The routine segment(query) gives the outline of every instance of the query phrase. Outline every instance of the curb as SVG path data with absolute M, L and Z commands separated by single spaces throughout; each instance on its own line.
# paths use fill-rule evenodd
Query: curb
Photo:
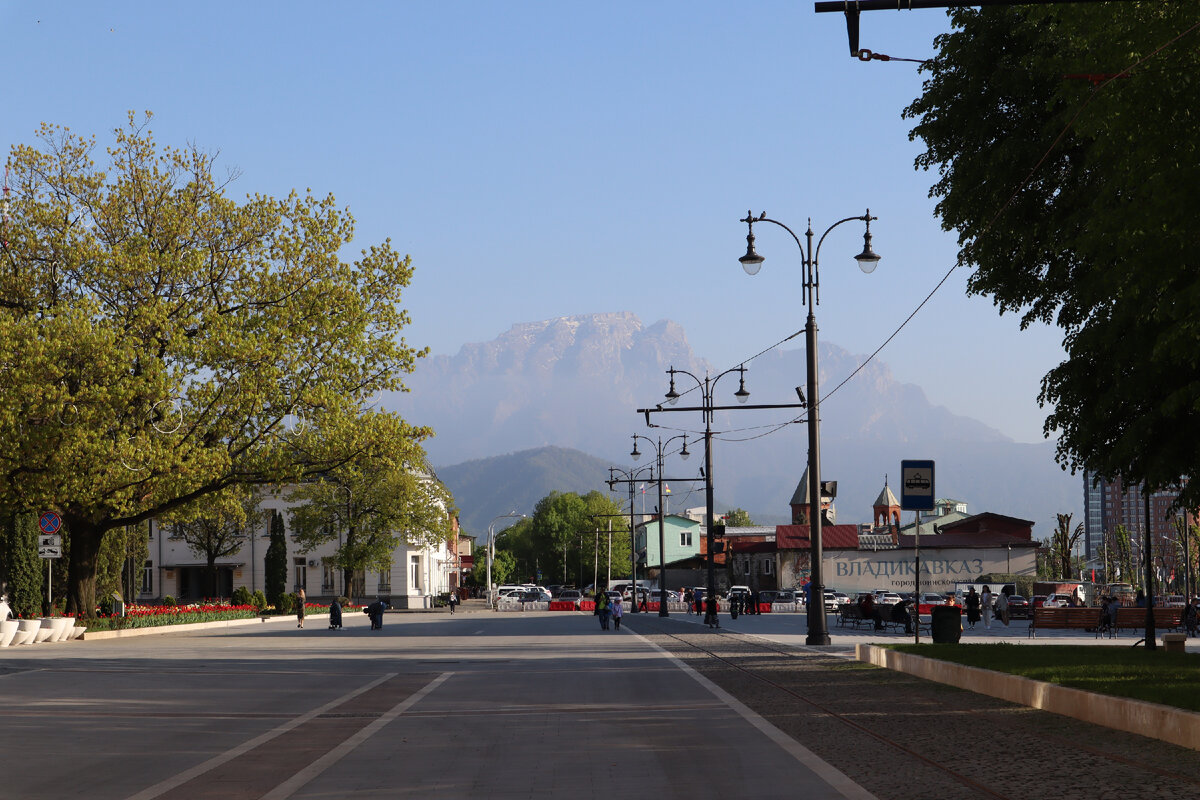
M 897 652 L 888 648 L 867 644 L 859 644 L 854 648 L 857 660 L 981 694 L 1090 723 L 1163 741 L 1200 751 L 1200 714 L 1159 704 L 1093 693 L 990 670 L 962 665 L 921 656 Z
M 269 617 L 257 617 L 219 621 L 153 626 L 102 631 L 85 631 L 79 640 L 86 641 L 183 632 L 230 627 L 240 627 L 274 622 L 284 620 L 294 622 L 297 618 L 293 615 L 280 615 Z M 306 615 L 306 617 L 321 615 Z

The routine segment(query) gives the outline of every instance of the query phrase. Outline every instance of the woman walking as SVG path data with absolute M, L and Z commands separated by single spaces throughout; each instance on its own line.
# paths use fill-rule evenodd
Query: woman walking
M 306 594 L 304 588 L 300 588 L 297 594 L 297 610 L 298 628 L 303 628 L 305 615 Z
M 986 629 L 990 629 L 991 626 L 993 597 L 988 585 L 984 585 L 980 598 L 982 613 L 982 619 Z
M 964 599 L 967 616 L 967 620 L 969 627 L 973 629 L 980 620 L 980 596 L 975 590 L 974 586 L 971 586 Z
M 611 614 L 615 630 L 620 630 L 620 626 L 623 613 L 622 601 L 620 597 L 616 597 L 611 604 Z

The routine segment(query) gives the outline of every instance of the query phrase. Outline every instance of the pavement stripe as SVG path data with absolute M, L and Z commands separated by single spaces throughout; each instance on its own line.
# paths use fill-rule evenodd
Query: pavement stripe
M 161 782 L 130 796 L 127 800 L 152 800 L 179 786 L 224 764 L 346 703 L 363 693 L 396 677 L 399 673 L 389 673 L 315 709 L 314 709 L 244 743 Z
M 395 706 L 378 719 L 366 726 L 286 781 L 262 796 L 261 800 L 287 800 L 297 791 L 347 755 L 380 730 L 432 692 L 455 673 L 447 672 L 440 675 L 424 687 Z
M 641 640 L 673 663 L 770 739 L 805 767 L 814 773 L 847 800 L 878 800 L 878 798 L 840 771 L 792 738 L 707 678 L 669 652 L 640 634 L 630 631 L 632 635 Z

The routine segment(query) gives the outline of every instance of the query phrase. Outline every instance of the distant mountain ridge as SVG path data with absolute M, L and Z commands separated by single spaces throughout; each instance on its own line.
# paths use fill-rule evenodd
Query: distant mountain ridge
M 648 429 L 636 409 L 661 403 L 668 384 L 667 369 L 672 366 L 702 376 L 713 367 L 694 354 L 680 325 L 665 319 L 646 327 L 633 313 L 620 312 L 574 316 L 516 325 L 490 342 L 464 345 L 454 356 L 438 355 L 422 360 L 408 382 L 411 392 L 388 395 L 384 403 L 416 424 L 432 425 L 437 435 L 426 444 L 431 459 L 452 492 L 471 462 L 500 457 L 508 466 L 493 473 L 487 489 L 464 479 L 455 495 L 466 521 L 509 512 L 519 496 L 537 500 L 550 490 L 604 490 L 608 464 L 628 465 L 633 433 L 667 437 L 681 430 L 701 431 L 700 413 L 655 413 L 650 421 L 666 430 Z M 1036 537 L 1048 536 L 1059 511 L 1081 516 L 1081 481 L 1057 468 L 1053 443 L 1019 444 L 981 422 L 930 403 L 919 386 L 896 382 L 885 362 L 857 357 L 830 343 L 822 343 L 819 357 L 822 397 L 822 478 L 839 481 L 838 518 L 843 522 L 871 521 L 870 505 L 888 476 L 894 487 L 902 458 L 933 458 L 937 463 L 937 495 L 967 501 L 971 512 L 992 511 L 1035 521 Z M 788 501 L 805 468 L 807 439 L 794 411 L 718 413 L 714 426 L 714 485 L 724 502 L 747 509 L 757 519 L 787 518 Z M 747 362 L 746 385 L 753 403 L 793 403 L 794 387 L 805 382 L 804 350 L 776 350 Z M 697 437 L 691 461 L 671 460 L 667 474 L 696 474 L 704 451 Z M 716 403 L 731 404 L 736 375 L 716 384 Z M 674 495 L 670 504 L 703 505 L 703 489 L 689 499 Z M 676 387 L 681 393 L 693 385 L 682 375 Z M 579 480 L 585 483 L 575 489 L 564 482 Z M 580 451 L 568 457 L 555 449 Z

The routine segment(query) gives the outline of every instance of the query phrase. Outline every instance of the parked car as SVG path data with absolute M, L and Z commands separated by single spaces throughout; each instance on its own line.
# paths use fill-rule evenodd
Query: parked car
M 581 602 L 583 598 L 579 590 L 571 589 L 565 589 L 560 592 L 557 599 L 560 601 L 569 602 L 573 602 L 576 610 L 579 610 Z
M 1043 604 L 1044 607 L 1051 608 L 1062 608 L 1070 606 L 1069 595 L 1065 593 L 1052 593 L 1047 596 Z
M 1019 618 L 1028 619 L 1031 615 L 1031 607 L 1028 601 L 1022 596 L 1017 595 L 1013 595 L 1008 598 L 1009 618 Z
M 1046 595 L 1034 595 L 1030 601 L 1031 608 L 1038 608 L 1043 606 L 1047 597 Z
M 549 602 L 552 598 L 549 592 L 543 589 L 537 588 L 524 591 L 519 597 L 520 602 L 524 603 L 533 602 Z
M 852 602 L 852 598 L 844 592 L 835 591 L 834 594 L 835 601 L 838 607 Z
M 892 592 L 884 592 L 883 594 L 876 597 L 876 602 L 883 604 L 895 604 L 901 602 L 902 599 L 899 594 Z

